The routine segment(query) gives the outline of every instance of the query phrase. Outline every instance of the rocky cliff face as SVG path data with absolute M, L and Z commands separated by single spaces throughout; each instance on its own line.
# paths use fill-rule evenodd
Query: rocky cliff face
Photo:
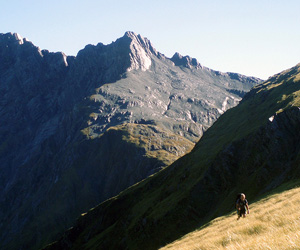
M 82 212 L 170 164 L 179 157 L 189 151 L 203 133 L 221 114 L 238 103 L 243 95 L 259 82 L 259 79 L 217 72 L 203 67 L 193 59 L 184 59 L 178 54 L 171 59 L 156 51 L 149 40 L 128 31 L 123 37 L 108 45 L 88 45 L 74 57 L 39 49 L 29 41 L 16 34 L 0 34 L 0 92 L 2 97 L 0 101 L 0 180 L 0 200 L 2 220 L 0 226 L 1 244 L 4 248 L 36 248 L 50 241 L 58 233 L 71 225 L 72 220 Z
M 157 249 L 169 242 L 177 239 L 185 234 L 198 228 L 216 216 L 224 215 L 235 208 L 233 202 L 238 192 L 245 192 L 249 201 L 256 199 L 261 195 L 281 185 L 300 178 L 300 84 L 300 64 L 275 76 L 257 86 L 247 94 L 237 107 L 231 109 L 223 115 L 208 129 L 192 151 L 162 171 L 101 204 L 79 218 L 72 229 L 68 230 L 59 240 L 45 249 L 79 249 L 83 247 L 91 249 Z

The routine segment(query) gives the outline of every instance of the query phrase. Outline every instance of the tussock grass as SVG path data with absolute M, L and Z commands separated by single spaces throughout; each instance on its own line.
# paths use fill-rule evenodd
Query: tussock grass
M 234 213 L 227 216 L 220 217 L 209 223 L 209 225 L 191 233 L 161 249 L 162 250 L 172 249 L 189 250 L 201 250 L 224 249 L 233 250 L 244 249 L 267 250 L 265 249 L 278 250 L 284 250 L 300 249 L 300 188 L 298 187 L 293 189 L 277 194 L 268 197 L 253 204 L 250 204 L 250 214 L 244 219 L 236 220 L 238 216 Z

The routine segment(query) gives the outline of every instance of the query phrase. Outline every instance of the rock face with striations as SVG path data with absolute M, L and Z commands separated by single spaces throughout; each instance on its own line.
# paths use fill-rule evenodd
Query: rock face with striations
M 176 54 L 171 60 L 155 50 L 150 41 L 132 32 L 127 32 L 123 37 L 108 45 L 88 45 L 74 57 L 67 56 L 63 53 L 52 53 L 46 50 L 41 50 L 29 41 L 16 34 L 0 34 L 0 163 L 0 215 L 2 219 L 0 226 L 0 247 L 6 249 L 36 249 L 49 242 L 58 234 L 71 225 L 73 220 L 81 213 L 168 165 L 190 150 L 206 129 L 224 112 L 238 103 L 243 95 L 261 80 L 255 78 L 242 76 L 237 74 L 217 72 L 201 66 L 196 60 Z

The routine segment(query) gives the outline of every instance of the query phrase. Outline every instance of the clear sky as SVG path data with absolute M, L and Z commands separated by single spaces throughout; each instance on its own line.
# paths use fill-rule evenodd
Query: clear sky
M 0 15 L 0 33 L 15 32 L 28 39 L 42 49 L 47 49 L 53 52 L 62 51 L 68 55 L 75 55 L 88 44 L 96 44 L 100 42 L 108 44 L 120 37 L 127 31 L 133 31 L 149 39 L 158 51 L 170 58 L 176 52 L 196 58 L 204 66 L 225 72 L 229 71 L 259 77 L 265 79 L 274 74 L 300 63 L 300 0 L 152 0 L 145 1 L 129 0 L 21 0 L 1 0 Z

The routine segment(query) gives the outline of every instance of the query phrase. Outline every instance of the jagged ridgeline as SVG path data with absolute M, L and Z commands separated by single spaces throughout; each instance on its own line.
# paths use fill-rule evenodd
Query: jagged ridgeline
M 300 64 L 271 78 L 265 82 L 253 88 L 243 99 L 238 106 L 229 110 L 224 114 L 207 130 L 191 152 L 178 160 L 168 167 L 138 184 L 129 188 L 115 197 L 104 202 L 79 218 L 73 228 L 67 231 L 60 240 L 47 247 L 48 250 L 53 249 L 157 249 L 200 227 L 213 218 L 234 210 L 234 201 L 237 193 L 241 191 L 246 192 L 248 200 L 252 201 L 281 186 L 292 182 L 299 183 L 300 169 Z
M 60 52 L 54 53 L 39 48 L 17 34 L 0 34 L 0 163 L 0 249 L 36 249 L 52 241 L 73 224 L 74 220 L 84 212 L 139 181 L 171 164 L 177 159 L 191 150 L 207 128 L 211 126 L 222 113 L 238 104 L 245 93 L 260 82 L 258 78 L 244 76 L 234 73 L 223 73 L 203 67 L 197 60 L 177 53 L 171 59 L 157 52 L 149 40 L 128 31 L 123 37 L 108 45 L 88 45 L 74 57 Z

